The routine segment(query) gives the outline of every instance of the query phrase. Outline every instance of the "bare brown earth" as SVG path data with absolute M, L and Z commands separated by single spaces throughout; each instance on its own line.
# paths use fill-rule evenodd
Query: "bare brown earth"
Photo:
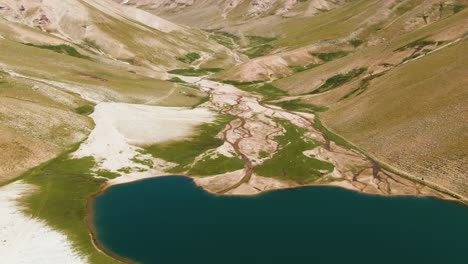
M 445 194 L 381 168 L 380 166 L 357 151 L 338 146 L 327 138 L 314 127 L 314 114 L 289 112 L 280 108 L 262 104 L 260 97 L 250 95 L 232 86 L 202 79 L 181 77 L 185 80 L 197 84 L 201 89 L 211 93 L 211 100 L 202 106 L 224 113 L 237 116 L 238 118 L 230 122 L 223 131 L 222 137 L 242 159 L 246 165 L 243 170 L 230 173 L 203 178 L 195 178 L 195 182 L 209 191 L 221 194 L 231 194 L 250 195 L 269 190 L 300 186 L 301 184 L 288 180 L 261 177 L 253 173 L 253 169 L 276 154 L 280 149 L 275 137 L 285 132 L 275 119 L 281 119 L 286 120 L 309 131 L 306 135 L 308 138 L 320 141 L 323 145 L 305 152 L 304 155 L 332 163 L 335 167 L 334 171 L 307 185 L 332 185 L 367 193 L 386 195 L 399 195 L 434 196 L 442 198 L 451 198 Z M 259 152 L 267 152 L 269 156 L 264 158 L 260 157 Z

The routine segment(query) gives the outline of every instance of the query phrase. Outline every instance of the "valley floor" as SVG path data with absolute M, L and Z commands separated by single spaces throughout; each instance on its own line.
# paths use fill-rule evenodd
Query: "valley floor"
M 197 77 L 177 76 L 186 82 L 208 93 L 210 97 L 208 101 L 194 109 L 102 102 L 97 104 L 92 117 L 96 125 L 87 140 L 71 155 L 71 162 L 92 160 L 84 177 L 96 178 L 94 190 L 105 182 L 105 187 L 163 175 L 185 175 L 193 178 L 198 185 L 211 193 L 231 195 L 252 195 L 271 190 L 313 185 L 330 185 L 370 194 L 395 195 L 433 196 L 445 199 L 454 199 L 450 196 L 382 168 L 357 150 L 338 144 L 327 137 L 326 133 L 318 129 L 317 116 L 311 113 L 294 112 L 262 102 L 262 97 L 240 90 L 234 86 Z M 29 184 L 16 182 L 4 187 L 2 192 L 7 194 L 0 207 L 8 217 L 2 219 L 1 228 L 5 238 L 0 248 L 14 258 L 18 258 L 25 263 L 31 263 L 40 250 L 44 259 L 56 259 L 60 262 L 82 263 L 88 251 L 75 253 L 64 235 L 51 229 L 43 222 L 25 214 L 16 200 L 38 187 Z M 203 151 L 177 173 L 170 171 L 179 165 L 157 157 L 147 151 L 150 146 L 168 142 L 188 142 L 196 138 L 196 128 L 206 122 L 213 123 L 218 115 L 231 116 L 216 136 L 222 143 L 215 148 Z M 197 166 L 206 167 L 225 160 L 233 160 L 242 165 L 233 170 L 228 166 L 214 169 L 218 172 L 199 175 L 191 170 Z M 79 224 L 76 228 L 82 231 L 81 236 L 85 235 L 85 225 Z M 93 192 L 74 199 L 87 199 Z M 66 211 L 65 204 L 54 209 Z M 67 233 L 77 231 L 63 227 Z M 49 202 L 45 198 L 43 207 Z M 59 159 L 59 163 L 68 161 Z M 40 209 L 51 210 L 45 207 Z
M 178 76 L 185 81 L 210 94 L 210 100 L 195 109 L 150 106 L 115 103 L 98 103 L 92 116 L 96 125 L 87 140 L 71 155 L 72 159 L 60 159 L 56 162 L 85 162 L 86 166 L 78 165 L 85 172 L 81 173 L 63 171 L 74 177 L 88 177 L 96 179 L 93 189 L 98 190 L 104 182 L 105 187 L 163 175 L 185 175 L 193 178 L 198 185 L 212 193 L 231 195 L 254 195 L 265 191 L 311 185 L 330 185 L 370 194 L 430 196 L 448 199 L 452 197 L 382 168 L 357 150 L 338 145 L 317 128 L 316 114 L 287 111 L 280 107 L 263 103 L 261 97 L 238 89 L 234 86 L 201 78 Z M 27 196 L 37 187 L 26 183 L 16 182 L 2 188 L 1 192 L 5 194 L 0 207 L 4 211 L 1 226 L 4 240 L 0 247 L 12 259 L 20 257 L 21 263 L 39 263 L 33 260 L 39 253 L 45 259 L 55 259 L 62 263 L 82 263 L 89 252 L 73 252 L 75 241 L 67 242 L 67 236 L 53 230 L 33 215 L 29 216 L 22 212 L 21 204 L 12 197 Z M 213 123 L 216 118 L 216 113 L 232 117 L 216 136 L 222 140 L 222 144 L 197 156 L 180 173 L 170 173 L 178 164 L 155 157 L 147 151 L 148 146 L 165 142 L 190 141 L 200 123 Z M 198 175 L 189 171 L 196 166 L 208 167 L 221 157 L 228 160 L 239 159 L 243 165 L 233 171 L 227 167 L 217 168 L 218 174 Z M 83 236 L 89 234 L 82 222 L 70 229 L 65 228 L 66 233 L 75 235 L 76 227 Z M 60 218 L 69 204 L 63 204 L 54 209 Z M 94 193 L 90 191 L 72 198 L 72 200 L 87 198 Z M 39 182 L 39 188 L 45 188 L 49 181 Z M 48 202 L 45 192 L 41 197 L 46 207 Z M 91 171 L 84 170 L 87 165 Z M 81 212 L 84 208 L 78 204 Z

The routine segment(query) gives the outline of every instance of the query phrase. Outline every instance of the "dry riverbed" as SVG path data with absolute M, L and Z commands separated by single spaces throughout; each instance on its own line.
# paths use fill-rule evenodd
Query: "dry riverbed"
M 374 162 L 359 152 L 342 147 L 326 138 L 324 134 L 314 127 L 314 114 L 291 112 L 278 107 L 265 104 L 261 102 L 262 98 L 240 90 L 231 85 L 193 77 L 180 77 L 185 81 L 197 85 L 204 91 L 211 95 L 210 100 L 202 106 L 221 113 L 233 115 L 238 117 L 230 122 L 223 131 L 223 138 L 245 162 L 245 170 L 203 178 L 195 178 L 195 182 L 202 187 L 211 192 L 223 194 L 246 195 L 251 195 L 270 190 L 310 185 L 324 185 L 337 186 L 356 191 L 373 194 L 395 195 L 433 196 L 450 199 L 449 196 L 407 179 L 381 168 Z M 320 142 L 320 146 L 303 152 L 305 156 L 333 164 L 334 170 L 325 174 L 316 181 L 303 184 L 289 180 L 260 176 L 253 172 L 254 168 L 262 164 L 281 151 L 281 147 L 276 137 L 285 134 L 285 129 L 277 120 L 283 120 L 291 123 L 307 131 L 304 135 L 306 139 Z M 298 157 L 289 157 L 293 159 Z
M 216 113 L 235 116 L 217 136 L 224 140 L 224 145 L 209 151 L 209 157 L 223 155 L 227 157 L 238 156 L 244 163 L 244 169 L 206 177 L 196 177 L 199 175 L 185 175 L 193 178 L 198 185 L 213 193 L 237 195 L 253 195 L 265 191 L 309 185 L 325 185 L 336 186 L 371 194 L 396 195 L 434 196 L 442 198 L 451 198 L 446 195 L 383 169 L 364 155 L 356 151 L 339 146 L 325 137 L 323 133 L 314 127 L 314 114 L 291 112 L 278 107 L 262 103 L 261 97 L 241 90 L 234 86 L 196 77 L 177 76 L 187 82 L 210 94 L 210 100 L 195 109 L 163 107 L 114 103 L 99 103 L 91 116 L 97 125 L 89 137 L 73 155 L 77 158 L 92 156 L 97 163 L 96 171 L 108 171 L 122 175 L 107 182 L 107 186 L 115 185 L 157 176 L 170 175 L 167 171 L 177 165 L 151 156 L 143 151 L 143 147 L 162 142 L 174 141 L 191 136 L 194 128 L 201 124 L 214 121 Z M 262 176 L 254 172 L 255 168 L 277 155 L 283 147 L 276 138 L 287 132 L 279 120 L 289 122 L 295 126 L 305 130 L 304 140 L 319 142 L 318 146 L 304 151 L 301 155 L 331 164 L 335 168 L 330 171 L 322 171 L 322 176 L 315 180 L 306 183 L 267 175 Z M 195 160 L 199 160 L 208 155 L 204 153 Z

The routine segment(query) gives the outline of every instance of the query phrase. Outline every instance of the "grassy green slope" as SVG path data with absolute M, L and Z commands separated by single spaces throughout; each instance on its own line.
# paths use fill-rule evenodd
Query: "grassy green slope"
M 411 56 L 411 51 L 397 53 L 395 50 L 419 39 L 425 38 L 446 41 L 451 41 L 464 35 L 463 27 L 459 26 L 468 23 L 468 9 L 461 12 L 417 30 L 397 36 L 387 42 L 357 50 L 347 56 L 301 72 L 274 82 L 275 86 L 288 91 L 293 94 L 300 94 L 309 92 L 315 90 L 329 78 L 335 75 L 345 73 L 357 68 L 365 67 L 369 69 L 367 74 L 361 75 L 362 78 L 366 77 L 369 73 L 377 71 L 382 71 L 385 64 L 396 65 L 402 62 L 406 57 Z M 327 104 L 336 101 L 343 96 L 347 92 L 336 91 L 336 96 L 332 96 L 331 100 L 325 100 Z M 389 33 L 379 32 L 383 37 Z M 358 80 L 355 85 L 359 84 Z
M 335 131 L 382 160 L 400 169 L 458 192 L 466 197 L 468 193 L 466 173 L 468 161 L 465 154 L 468 147 L 468 139 L 466 135 L 468 121 L 467 117 L 468 77 L 466 70 L 468 66 L 468 42 L 464 40 L 452 46 L 402 66 L 373 81 L 366 91 L 359 96 L 344 100 L 335 105 L 327 112 L 322 115 L 324 122 Z
M 376 12 L 381 4 L 377 1 L 367 0 L 353 2 L 340 8 L 311 17 L 303 17 L 288 20 L 280 25 L 279 30 L 281 38 L 274 42 L 273 45 L 278 46 L 285 46 L 291 49 L 305 46 L 319 40 L 328 39 L 338 39 L 346 36 L 351 32 L 358 29 L 361 24 L 370 16 Z
M 24 174 L 21 178 L 26 182 L 35 185 L 39 189 L 30 195 L 23 198 L 22 202 L 25 207 L 25 212 L 30 215 L 45 220 L 50 226 L 66 235 L 80 255 L 86 257 L 91 264 L 102 264 L 121 263 L 98 251 L 91 240 L 86 221 L 87 211 L 87 199 L 93 195 L 97 194 L 105 180 L 96 178 L 90 173 L 91 168 L 95 165 L 94 159 L 90 157 L 78 159 L 71 159 L 68 151 L 54 159 L 31 170 Z

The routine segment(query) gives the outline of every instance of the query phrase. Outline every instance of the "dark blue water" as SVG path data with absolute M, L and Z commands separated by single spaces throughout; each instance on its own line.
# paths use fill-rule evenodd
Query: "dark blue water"
M 427 198 L 400 197 L 396 198 L 364 195 L 336 188 L 322 187 L 310 187 L 270 192 L 254 197 L 233 197 L 212 195 L 195 186 L 191 180 L 183 177 L 163 177 L 113 187 L 95 200 L 95 222 L 98 240 L 108 251 L 136 262 L 148 264 L 199 264 L 261 264 L 308 263 L 312 264 L 357 263 L 388 264 L 392 263 L 431 264 L 468 264 L 468 207 L 456 203 Z

